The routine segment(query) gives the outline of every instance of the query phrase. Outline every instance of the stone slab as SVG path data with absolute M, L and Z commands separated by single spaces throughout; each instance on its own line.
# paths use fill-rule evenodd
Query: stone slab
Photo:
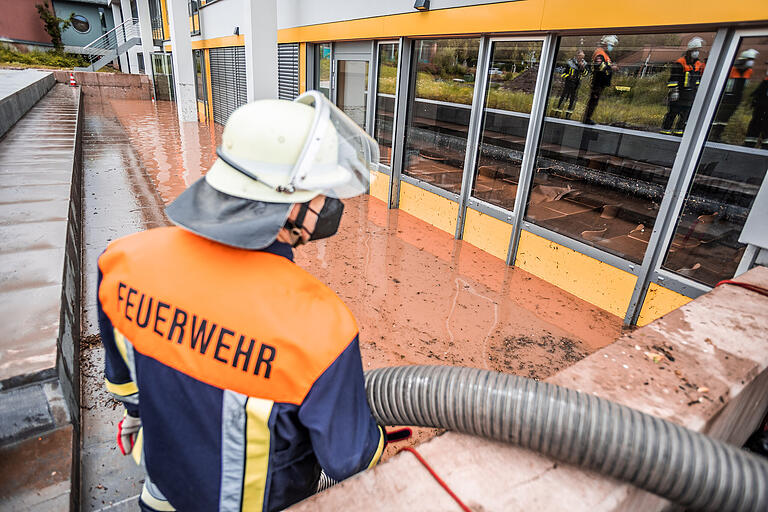
M 768 298 L 741 288 L 725 286 L 719 287 L 648 325 L 624 336 L 615 342 L 552 377 L 547 381 L 613 400 L 740 446 L 761 422 L 768 407 Z M 663 499 L 620 482 L 562 463 L 523 449 L 475 437 L 449 432 L 419 446 L 418 450 L 461 499 L 474 510 L 567 510 L 591 512 L 626 510 L 656 511 L 672 507 Z M 331 489 L 295 505 L 291 511 L 358 509 L 385 511 L 408 509 L 428 511 L 460 510 L 410 453 L 402 452 L 380 466 L 356 476 Z M 768 268 L 758 267 L 738 278 L 768 288 Z M 656 363 L 645 352 L 663 355 Z
M 0 137 L 4 134 L 36 104 L 54 85 L 55 81 L 53 73 L 35 70 L 0 70 Z

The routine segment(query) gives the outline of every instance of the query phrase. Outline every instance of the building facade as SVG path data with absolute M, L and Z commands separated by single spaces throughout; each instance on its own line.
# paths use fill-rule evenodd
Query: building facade
M 562 0 L 476 1 L 435 0 L 425 12 L 416 10 L 411 0 L 384 2 L 285 0 L 278 2 L 149 0 L 154 45 L 151 57 L 158 97 L 174 97 L 179 103 L 180 119 L 223 122 L 237 106 L 260 97 L 292 98 L 307 89 L 319 89 L 378 140 L 382 156 L 370 193 L 374 196 L 547 281 L 633 324 L 644 325 L 754 265 L 759 250 L 743 239 L 742 232 L 768 168 L 768 4 L 758 0 L 729 4 L 711 1 L 699 2 L 696 8 L 666 2 L 620 3 L 599 0 L 577 3 Z

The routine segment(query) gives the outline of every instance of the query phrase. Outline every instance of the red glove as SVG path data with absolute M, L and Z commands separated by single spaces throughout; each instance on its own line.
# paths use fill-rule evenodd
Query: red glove
M 122 420 L 118 423 L 117 444 L 123 456 L 131 454 L 138 432 L 141 427 L 141 422 L 140 418 L 131 416 L 125 412 Z
M 405 427 L 404 428 L 396 429 L 391 431 L 385 432 L 386 438 L 387 443 L 397 442 L 406 440 L 412 437 L 412 432 L 411 428 Z

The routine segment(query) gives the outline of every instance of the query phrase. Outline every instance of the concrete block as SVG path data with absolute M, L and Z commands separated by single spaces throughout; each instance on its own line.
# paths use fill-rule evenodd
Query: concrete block
M 53 419 L 48 409 L 47 397 L 39 383 L 26 386 L 19 387 L 0 392 L 0 445 L 7 444 L 13 441 L 24 438 L 36 433 L 50 430 L 54 425 Z

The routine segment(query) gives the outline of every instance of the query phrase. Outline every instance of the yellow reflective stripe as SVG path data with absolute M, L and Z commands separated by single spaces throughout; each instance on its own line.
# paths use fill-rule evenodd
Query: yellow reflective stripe
M 143 427 L 141 427 L 136 437 L 133 448 L 132 447 L 131 455 L 137 465 L 141 465 L 141 459 L 143 452 Z
M 127 353 L 124 336 L 116 329 L 118 328 L 113 328 L 115 341 L 117 347 L 123 359 L 126 363 L 126 365 L 129 365 L 127 355 Z
M 383 430 L 381 426 L 378 426 L 380 433 L 380 437 L 378 446 L 376 451 L 371 461 L 368 466 L 368 470 L 371 468 L 378 463 L 380 459 L 383 452 L 384 447 L 385 435 Z
M 676 87 L 678 86 L 678 82 L 670 82 L 669 84 L 668 82 L 668 87 Z
M 146 486 L 144 486 L 140 498 L 143 503 L 148 506 L 155 510 L 163 512 L 175 512 L 176 510 L 169 502 L 164 500 L 160 500 L 156 498 L 147 490 Z
M 262 510 L 267 478 L 270 450 L 270 441 L 269 420 L 274 401 L 250 397 L 246 404 L 246 438 L 245 467 L 241 510 Z
M 135 383 L 131 381 L 126 383 L 120 384 L 116 384 L 111 382 L 105 378 L 105 384 L 108 391 L 116 395 L 121 396 L 128 396 L 137 393 L 138 389 Z
M 684 87 L 687 87 L 689 82 L 689 72 L 685 72 L 684 77 Z

